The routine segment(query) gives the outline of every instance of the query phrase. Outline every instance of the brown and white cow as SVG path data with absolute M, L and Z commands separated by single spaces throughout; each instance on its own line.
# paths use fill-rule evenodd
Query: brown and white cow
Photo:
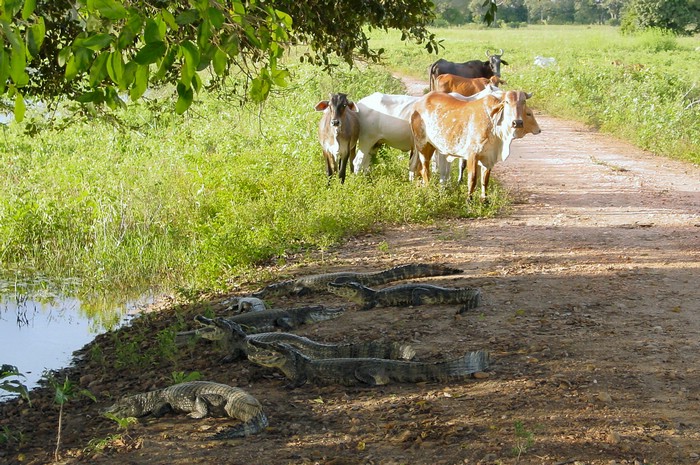
M 353 161 L 355 157 L 360 128 L 356 104 L 347 98 L 347 94 L 337 93 L 330 95 L 329 100 L 320 101 L 315 107 L 315 111 L 323 111 L 324 113 L 319 124 L 319 139 L 326 162 L 327 172 L 329 179 L 336 171 L 342 184 L 344 183 L 347 167 L 349 162 L 351 171 L 353 170 Z
M 487 188 L 491 169 L 499 161 L 505 160 L 509 156 L 511 142 L 528 134 L 539 134 L 541 131 L 531 110 L 527 108 L 526 100 L 532 96 L 522 91 L 506 91 L 501 94 L 491 95 L 472 101 L 464 101 L 444 93 L 430 92 L 414 105 L 414 112 L 411 118 L 411 127 L 421 164 L 421 173 L 424 183 L 428 183 L 430 175 L 430 162 L 435 150 L 447 156 L 448 161 L 455 158 L 467 159 L 468 167 L 468 186 L 469 198 L 473 194 L 481 169 L 482 199 L 486 199 Z
M 450 74 L 443 74 L 435 77 L 435 91 L 447 93 L 454 92 L 466 96 L 471 96 L 483 90 L 488 86 L 493 86 L 497 87 L 502 84 L 507 84 L 498 76 L 493 76 L 489 78 L 466 78 Z

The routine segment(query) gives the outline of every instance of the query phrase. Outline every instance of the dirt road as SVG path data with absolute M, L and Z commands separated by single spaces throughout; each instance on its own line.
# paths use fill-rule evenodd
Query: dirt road
M 260 400 L 269 416 L 271 427 L 259 436 L 217 444 L 203 439 L 231 421 L 223 419 L 192 420 L 182 416 L 170 416 L 132 428 L 126 438 L 101 452 L 83 451 L 89 440 L 116 432 L 116 426 L 95 413 L 110 401 L 74 403 L 65 413 L 64 462 L 159 464 L 223 463 L 242 464 L 681 464 L 700 464 L 700 168 L 653 156 L 572 123 L 537 115 L 543 133 L 514 142 L 511 158 L 495 167 L 493 177 L 509 189 L 517 201 L 510 212 L 493 219 L 444 221 L 428 227 L 406 226 L 355 239 L 311 263 L 289 270 L 294 275 L 343 270 L 376 270 L 411 261 L 446 263 L 466 270 L 461 276 L 430 280 L 442 285 L 481 287 L 485 302 L 476 311 L 459 315 L 449 306 L 376 309 L 364 312 L 350 308 L 342 319 L 307 327 L 298 333 L 328 342 L 381 338 L 411 342 L 421 360 L 442 359 L 480 348 L 490 349 L 494 363 L 488 377 L 450 384 L 427 383 L 363 388 L 305 386 L 290 392 L 278 375 L 245 362 L 220 365 L 221 348 L 201 344 L 196 350 L 142 370 L 104 370 L 115 358 L 109 337 L 100 338 L 102 365 L 88 361 L 76 369 L 92 392 L 115 395 L 161 386 L 174 370 L 199 371 L 207 378 L 243 387 Z M 46 400 L 42 419 L 6 409 L 6 424 L 28 427 L 33 446 L 23 451 L 23 463 L 46 463 L 55 429 L 55 412 Z M 184 321 L 207 307 L 221 313 L 224 299 L 178 309 Z M 340 304 L 333 296 L 279 299 L 275 306 L 290 306 L 308 302 Z M 173 309 L 165 309 L 144 327 L 153 333 L 173 322 Z M 20 463 L 15 452 L 0 456 L 0 461 Z

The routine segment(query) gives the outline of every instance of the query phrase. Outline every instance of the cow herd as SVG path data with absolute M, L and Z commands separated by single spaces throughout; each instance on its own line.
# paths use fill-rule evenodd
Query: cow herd
M 449 181 L 451 161 L 460 160 L 459 183 L 466 167 L 468 174 L 468 196 L 472 196 L 480 179 L 481 198 L 485 200 L 491 170 L 496 163 L 509 157 L 511 140 L 542 132 L 526 101 L 532 94 L 514 90 L 505 91 L 498 87 L 506 82 L 501 79 L 500 66 L 508 63 L 501 59 L 503 50 L 493 55 L 487 50 L 488 61 L 475 60 L 462 63 L 454 63 L 439 59 L 429 68 L 430 92 L 422 97 L 374 93 L 354 103 L 343 93 L 331 94 L 330 98 L 316 104 L 315 109 L 323 112 L 319 127 L 319 136 L 329 177 L 335 174 L 344 182 L 348 164 L 353 172 L 366 172 L 374 155 L 382 144 L 411 153 L 409 172 L 410 179 L 419 175 L 425 185 L 429 182 L 431 165 L 436 165 L 442 182 Z

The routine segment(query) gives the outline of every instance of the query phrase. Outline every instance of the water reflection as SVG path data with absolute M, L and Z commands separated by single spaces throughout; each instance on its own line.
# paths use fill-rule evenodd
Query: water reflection
M 61 293 L 67 291 L 66 282 L 56 290 L 43 281 L 21 284 L 15 281 L 0 280 L 0 364 L 15 365 L 27 378 L 19 378 L 30 389 L 36 386 L 44 371 L 64 367 L 70 364 L 73 352 L 88 343 L 98 334 L 122 325 L 143 306 L 153 301 L 152 295 L 120 302 L 105 296 L 86 298 L 71 297 Z M 0 397 L 6 393 L 0 390 Z

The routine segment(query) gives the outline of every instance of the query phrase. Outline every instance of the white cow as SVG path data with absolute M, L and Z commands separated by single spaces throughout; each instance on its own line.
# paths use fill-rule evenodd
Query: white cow
M 376 154 L 381 143 L 403 151 L 411 151 L 413 143 L 413 139 L 409 122 L 413 109 L 413 104 L 421 98 L 419 97 L 391 94 L 383 94 L 376 92 L 356 102 L 360 127 L 360 132 L 357 147 L 357 151 L 354 163 L 355 172 L 368 171 L 372 159 Z
M 355 172 L 368 171 L 372 159 L 376 154 L 381 143 L 403 151 L 411 151 L 413 146 L 413 137 L 410 125 L 410 119 L 413 112 L 413 105 L 423 97 L 394 94 L 385 94 L 376 92 L 356 102 L 360 127 L 356 156 L 354 160 Z M 468 101 L 482 98 L 487 95 L 503 92 L 495 86 L 489 84 L 485 89 L 472 96 L 466 97 L 457 93 L 449 93 L 457 99 Z M 436 163 L 441 175 L 441 180 L 449 178 L 450 170 L 449 165 L 442 156 L 437 156 Z M 420 169 L 417 157 L 412 153 L 409 171 L 409 179 L 413 179 L 413 175 Z

